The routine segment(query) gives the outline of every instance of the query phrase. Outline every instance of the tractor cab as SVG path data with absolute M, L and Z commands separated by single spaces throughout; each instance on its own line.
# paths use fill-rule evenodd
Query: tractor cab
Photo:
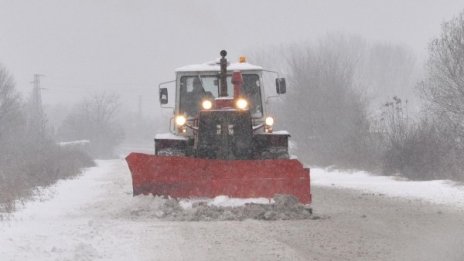
M 208 103 L 202 103 L 207 100 L 212 102 L 219 97 L 219 76 L 217 72 L 187 71 L 186 72 L 178 71 L 177 76 L 178 97 L 177 98 L 176 114 L 184 115 L 190 119 L 197 117 L 199 111 L 203 109 L 211 109 Z M 248 108 L 254 119 L 258 119 L 263 117 L 264 113 L 262 98 L 262 90 L 261 71 L 242 71 L 243 84 L 240 91 L 243 97 L 248 103 Z M 232 73 L 227 76 L 228 89 L 227 87 L 227 96 L 220 98 L 225 99 L 234 99 L 234 93 L 232 81 Z
M 164 136 L 155 139 L 155 154 L 159 154 L 178 155 L 192 156 L 201 158 L 234 160 L 239 159 L 255 159 L 288 157 L 288 133 L 273 133 L 273 128 L 274 119 L 267 113 L 264 101 L 265 91 L 263 81 L 263 68 L 258 66 L 247 63 L 245 58 L 241 56 L 240 63 L 227 63 L 225 50 L 219 60 L 200 64 L 186 66 L 176 69 L 176 87 L 174 113 L 170 126 L 173 138 L 168 139 Z M 285 80 L 279 77 L 276 81 L 277 93 L 285 93 Z M 168 95 L 166 88 L 160 88 L 160 104 L 166 103 Z M 269 153 L 269 151 L 278 151 L 278 153 Z
M 239 63 L 231 63 L 227 62 L 225 73 L 221 71 L 221 59 L 201 64 L 189 65 L 175 69 L 176 77 L 175 83 L 176 87 L 175 97 L 174 116 L 171 121 L 171 132 L 176 135 L 187 137 L 192 137 L 195 133 L 198 123 L 199 115 L 201 111 L 210 110 L 247 110 L 251 117 L 253 129 L 258 132 L 262 132 L 271 133 L 274 120 L 267 112 L 264 101 L 265 95 L 263 76 L 264 69 L 260 66 L 247 63 L 245 57 L 240 57 Z M 285 93 L 285 78 L 276 78 L 276 89 L 278 94 Z M 160 104 L 167 104 L 168 90 L 160 85 Z M 239 78 L 240 84 L 234 83 L 234 76 Z

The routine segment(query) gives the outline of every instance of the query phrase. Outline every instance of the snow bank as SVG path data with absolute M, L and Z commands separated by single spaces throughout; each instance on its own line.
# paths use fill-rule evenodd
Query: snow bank
M 224 221 L 253 219 L 260 220 L 289 220 L 312 219 L 319 219 L 320 217 L 312 215 L 312 210 L 299 203 L 297 197 L 286 195 L 276 195 L 272 200 L 264 199 L 234 199 L 223 196 L 219 196 L 212 200 L 200 200 L 196 201 L 192 200 L 187 201 L 190 205 L 183 201 L 179 202 L 173 199 L 166 199 L 161 207 L 157 208 L 155 217 L 173 221 L 214 221 L 219 220 Z M 184 206 L 180 206 L 182 202 Z
M 97 161 L 97 167 L 88 168 L 82 175 L 72 179 L 62 180 L 49 187 L 41 189 L 41 193 L 32 200 L 28 201 L 23 205 L 19 205 L 17 212 L 6 216 L 7 219 L 0 223 L 0 260 L 94 260 L 100 258 L 92 246 L 95 241 L 92 234 L 95 230 L 86 229 L 93 227 L 94 218 L 87 210 L 87 205 L 102 197 L 103 192 L 101 188 L 104 183 L 104 176 L 111 173 L 113 162 L 109 161 Z
M 313 186 L 324 186 L 354 189 L 368 192 L 385 194 L 387 196 L 415 199 L 419 199 L 434 203 L 452 205 L 460 208 L 464 208 L 464 186 L 458 184 L 452 181 L 446 180 L 420 181 L 412 181 L 402 178 L 387 176 L 375 176 L 366 172 L 360 171 L 351 173 L 346 171 L 330 170 L 318 168 L 311 168 L 311 181 Z
M 179 201 L 179 205 L 184 209 L 190 209 L 195 204 L 204 203 L 209 206 L 226 207 L 237 207 L 252 203 L 257 204 L 267 204 L 274 203 L 274 199 L 260 198 L 231 198 L 227 196 L 222 195 L 216 197 L 212 199 L 184 199 Z
M 56 143 L 60 146 L 64 147 L 69 146 L 86 145 L 90 143 L 90 141 L 88 140 L 77 140 L 73 141 L 61 142 Z
M 52 216 L 57 217 L 62 213 L 69 213 L 69 211 L 75 210 L 80 206 L 92 201 L 101 191 L 99 190 L 101 182 L 97 179 L 110 170 L 112 165 L 110 161 L 101 161 L 96 161 L 97 165 L 96 167 L 87 168 L 84 172 L 84 174 L 72 179 L 59 180 L 58 182 L 51 186 L 46 188 L 40 188 L 38 194 L 31 200 L 29 200 L 22 205 L 18 204 L 16 212 L 11 217 L 19 220 L 26 219 L 31 220 L 48 219 Z

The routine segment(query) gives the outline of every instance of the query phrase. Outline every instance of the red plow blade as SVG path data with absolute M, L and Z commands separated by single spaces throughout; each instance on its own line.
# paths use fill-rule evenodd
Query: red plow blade
M 174 156 L 158 156 L 139 153 L 132 153 L 126 157 L 132 177 L 134 195 L 147 194 L 170 196 L 175 198 L 214 197 L 221 195 L 238 198 L 253 198 L 260 197 L 271 198 L 276 194 L 286 194 L 296 196 L 302 204 L 311 204 L 309 169 L 303 167 L 301 163 L 295 159 L 249 160 L 226 160 L 204 159 Z

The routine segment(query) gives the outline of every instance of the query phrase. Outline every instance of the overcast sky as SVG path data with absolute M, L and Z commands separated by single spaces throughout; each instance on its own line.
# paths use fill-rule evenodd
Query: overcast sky
M 0 0 L 0 62 L 14 75 L 19 89 L 26 92 L 32 88 L 30 83 L 34 73 L 43 74 L 42 87 L 47 88 L 43 93 L 44 103 L 72 102 L 103 89 L 117 91 L 125 102 L 136 108 L 137 96 L 142 94 L 144 104 L 154 104 L 157 83 L 174 78 L 173 69 L 183 65 L 216 59 L 221 48 L 228 50 L 231 59 L 237 59 L 244 51 L 269 45 L 310 41 L 328 33 L 337 32 L 359 35 L 369 40 L 408 44 L 420 55 L 426 54 L 425 48 L 430 39 L 439 33 L 441 23 L 451 18 L 464 9 L 464 0 L 336 0 L 304 1 L 240 0 L 226 1 L 214 0 L 186 1 L 124 0 L 90 0 L 86 1 L 38 0 Z

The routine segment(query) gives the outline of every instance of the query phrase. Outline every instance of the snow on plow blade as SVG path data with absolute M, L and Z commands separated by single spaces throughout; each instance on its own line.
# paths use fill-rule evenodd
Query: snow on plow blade
M 239 198 L 253 198 L 260 197 L 271 198 L 276 194 L 286 194 L 296 196 L 302 204 L 311 204 L 309 169 L 303 167 L 301 163 L 295 159 L 249 160 L 225 160 L 207 159 L 173 156 L 158 156 L 139 153 L 132 153 L 126 157 L 132 175 L 133 195 L 146 194 L 169 196 L 176 198 L 213 197 L 221 195 Z

